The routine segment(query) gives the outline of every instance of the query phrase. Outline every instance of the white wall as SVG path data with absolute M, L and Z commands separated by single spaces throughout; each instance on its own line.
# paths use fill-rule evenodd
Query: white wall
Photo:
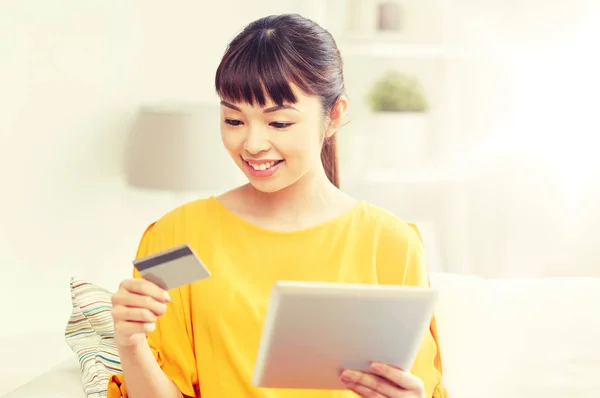
M 469 151 L 460 153 L 463 158 L 473 154 L 483 160 L 478 164 L 484 172 L 480 187 L 474 195 L 471 225 L 474 230 L 472 272 L 490 276 L 600 276 L 600 238 L 593 227 L 600 219 L 600 161 L 594 148 L 600 126 L 597 115 L 596 94 L 600 88 L 597 42 L 600 37 L 600 4 L 592 0 L 554 1 L 526 0 L 522 1 L 484 2 L 457 0 L 452 9 L 462 16 L 456 40 L 466 40 L 474 45 L 498 49 L 510 55 L 503 67 L 496 72 L 496 79 L 485 79 L 476 96 L 471 97 L 472 115 L 478 125 Z M 479 110 L 476 102 L 487 104 Z

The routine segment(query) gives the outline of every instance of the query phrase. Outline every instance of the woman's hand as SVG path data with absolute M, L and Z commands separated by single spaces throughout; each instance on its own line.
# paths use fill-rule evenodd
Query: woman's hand
M 394 366 L 376 362 L 372 362 L 371 367 L 372 373 L 368 373 L 354 370 L 344 370 L 340 376 L 341 381 L 352 391 L 362 398 L 425 398 L 425 391 L 423 383 L 419 378 Z
M 117 347 L 131 346 L 145 340 L 145 334 L 154 330 L 157 319 L 166 312 L 167 307 L 166 305 L 170 300 L 168 293 L 153 283 L 143 279 L 130 279 L 122 282 L 119 287 L 118 291 L 112 296 L 112 315 L 114 326 L 114 337 Z

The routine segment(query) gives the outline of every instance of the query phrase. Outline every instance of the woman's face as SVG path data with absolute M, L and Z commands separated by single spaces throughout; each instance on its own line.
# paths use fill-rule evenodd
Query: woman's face
M 276 192 L 292 185 L 306 175 L 316 171 L 323 172 L 320 156 L 323 141 L 327 133 L 320 99 L 315 96 L 307 96 L 295 87 L 293 88 L 298 102 L 278 107 L 269 99 L 263 108 L 256 104 L 252 106 L 245 103 L 230 103 L 226 101 L 221 101 L 221 133 L 224 146 L 255 188 L 264 192 Z

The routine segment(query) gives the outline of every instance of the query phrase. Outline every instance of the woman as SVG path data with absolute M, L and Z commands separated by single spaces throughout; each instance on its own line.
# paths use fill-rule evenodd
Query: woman
M 110 396 L 127 395 L 136 398 L 184 396 L 210 398 L 251 397 L 373 397 L 401 398 L 447 397 L 441 382 L 441 364 L 435 322 L 432 323 L 411 373 L 385 364 L 375 363 L 370 374 L 347 369 L 339 375 L 350 391 L 314 391 L 259 389 L 250 384 L 271 286 L 280 279 L 395 284 L 428 285 L 428 276 L 422 257 L 422 248 L 417 229 L 385 211 L 347 196 L 338 189 L 335 134 L 344 117 L 347 107 L 340 54 L 331 35 L 315 23 L 297 15 L 269 16 L 251 23 L 230 44 L 216 73 L 216 89 L 221 99 L 222 141 L 236 164 L 247 176 L 249 183 L 218 196 L 194 201 L 169 212 L 144 232 L 137 255 L 144 256 L 183 243 L 189 243 L 212 271 L 212 278 L 173 290 L 170 295 L 134 272 L 134 278 L 123 282 L 113 299 L 115 339 L 122 364 L 123 376 L 115 375 L 109 384 Z

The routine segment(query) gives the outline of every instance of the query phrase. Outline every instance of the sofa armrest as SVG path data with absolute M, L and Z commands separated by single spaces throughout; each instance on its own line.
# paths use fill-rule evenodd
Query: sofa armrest
M 54 368 L 62 362 L 72 358 L 77 365 L 77 357 L 68 346 L 64 339 L 64 332 L 58 328 L 51 331 L 22 333 L 0 336 L 0 352 L 3 358 L 10 358 L 10 366 L 4 366 L 0 375 L 0 396 L 3 396 Z
M 62 398 L 66 397 L 73 398 L 85 398 L 86 396 L 83 389 L 79 367 L 77 358 L 73 354 L 73 357 L 63 362 L 49 371 L 32 380 L 3 397 L 6 398 Z

